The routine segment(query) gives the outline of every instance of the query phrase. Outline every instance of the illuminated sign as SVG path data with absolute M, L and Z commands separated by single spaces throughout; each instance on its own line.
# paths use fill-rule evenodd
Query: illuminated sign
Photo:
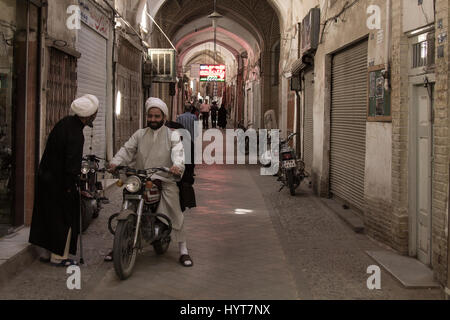
M 200 65 L 200 81 L 207 82 L 225 82 L 226 76 L 226 66 L 224 65 Z

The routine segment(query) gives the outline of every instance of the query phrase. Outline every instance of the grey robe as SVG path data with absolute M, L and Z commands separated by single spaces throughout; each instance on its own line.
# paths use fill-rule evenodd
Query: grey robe
M 168 127 L 164 126 L 157 131 L 147 128 L 138 130 L 121 149 L 112 160 L 110 164 L 119 165 L 132 166 L 139 170 L 148 169 L 158 167 L 166 167 L 170 168 L 175 165 L 180 168 L 182 174 L 185 169 L 183 144 L 179 135 L 176 131 L 171 131 Z M 179 193 L 179 189 L 177 185 L 177 179 L 172 175 L 163 173 L 153 176 L 162 181 L 162 197 L 161 202 L 158 208 L 158 212 L 166 215 L 171 219 L 175 232 L 174 236 L 178 238 L 178 242 L 184 241 L 184 234 L 180 234 L 184 221 L 184 216 L 180 208 Z

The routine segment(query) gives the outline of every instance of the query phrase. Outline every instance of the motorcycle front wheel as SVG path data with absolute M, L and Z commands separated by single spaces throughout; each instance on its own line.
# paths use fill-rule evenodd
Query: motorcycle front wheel
M 93 216 L 93 209 L 90 203 L 90 199 L 86 199 L 82 198 L 81 201 L 81 205 L 82 225 L 82 232 L 85 232 L 91 224 Z
M 116 273 L 121 280 L 124 280 L 130 277 L 133 271 L 136 260 L 137 253 L 137 249 L 133 248 L 134 239 L 136 226 L 136 218 L 133 216 L 129 216 L 127 220 L 122 220 L 118 222 L 115 232 L 113 250 L 113 254 L 114 268 Z

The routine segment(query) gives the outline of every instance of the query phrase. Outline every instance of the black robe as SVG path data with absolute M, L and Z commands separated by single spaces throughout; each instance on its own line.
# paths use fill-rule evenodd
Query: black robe
M 225 107 L 221 107 L 218 112 L 218 126 L 221 128 L 226 128 L 227 124 L 227 109 L 226 111 Z
M 81 168 L 84 140 L 83 130 L 84 125 L 77 116 L 68 116 L 57 123 L 49 135 L 44 153 L 38 169 L 36 181 L 34 207 L 29 242 L 40 247 L 44 248 L 57 255 L 63 256 L 69 230 L 72 229 L 70 248 L 70 254 L 75 255 L 77 250 L 77 241 L 79 233 L 79 196 L 76 185 Z

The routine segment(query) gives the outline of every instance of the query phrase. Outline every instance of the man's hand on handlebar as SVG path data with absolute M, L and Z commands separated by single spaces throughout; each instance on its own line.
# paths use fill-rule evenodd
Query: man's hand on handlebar
M 111 164 L 111 163 L 107 165 L 107 171 L 110 173 L 114 173 L 116 171 L 117 165 L 113 164 Z
M 173 166 L 170 170 L 171 173 L 176 176 L 181 176 L 181 171 L 179 167 L 175 166 Z

